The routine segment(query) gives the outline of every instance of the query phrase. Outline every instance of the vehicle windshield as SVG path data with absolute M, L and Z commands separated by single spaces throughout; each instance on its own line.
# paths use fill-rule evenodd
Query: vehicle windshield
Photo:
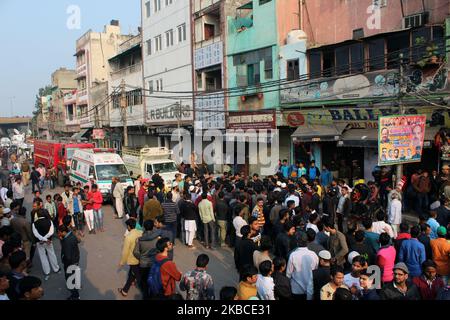
M 166 163 L 161 163 L 153 164 L 155 171 L 159 170 L 161 174 L 162 173 L 173 172 L 179 171 L 178 170 L 174 162 L 168 162 Z
M 129 174 L 127 169 L 124 164 L 106 164 L 104 165 L 96 165 L 96 171 L 97 175 L 96 175 L 98 180 L 110 180 L 115 176 L 119 177 L 119 178 L 121 182 L 125 182 L 128 177 L 129 179 Z
M 67 148 L 66 151 L 67 149 L 66 153 L 67 151 L 67 159 L 71 159 L 72 158 L 74 153 L 76 149 L 74 148 Z

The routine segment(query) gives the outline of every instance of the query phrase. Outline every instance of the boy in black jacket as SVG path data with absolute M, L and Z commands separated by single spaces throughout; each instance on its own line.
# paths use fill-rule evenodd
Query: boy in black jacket
M 74 271 L 73 270 L 68 270 L 69 267 L 74 266 L 78 269 L 78 266 L 80 257 L 80 253 L 78 245 L 79 241 L 72 231 L 68 229 L 68 227 L 61 225 L 58 230 L 58 235 L 61 241 L 61 258 L 64 266 L 65 274 L 65 278 L 67 282 L 68 288 L 71 293 L 67 300 L 79 300 L 78 285 L 79 281 L 67 281 Z M 72 273 L 67 273 L 69 271 Z M 80 273 L 77 274 L 80 275 Z

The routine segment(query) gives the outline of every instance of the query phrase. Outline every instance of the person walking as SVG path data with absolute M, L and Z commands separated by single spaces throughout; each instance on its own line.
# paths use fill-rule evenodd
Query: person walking
M 115 207 L 117 214 L 115 217 L 117 219 L 121 219 L 123 218 L 124 210 L 124 199 L 125 191 L 123 186 L 120 182 L 118 177 L 114 177 L 113 179 L 113 183 L 115 184 L 113 192 L 113 196 L 115 205 Z
M 144 222 L 144 231 L 141 237 L 137 241 L 133 253 L 134 257 L 139 260 L 139 270 L 141 281 L 140 285 L 143 295 L 143 299 L 146 300 L 149 298 L 148 291 L 147 280 L 151 266 L 157 253 L 156 248 L 156 244 L 160 237 L 160 233 L 154 228 L 154 224 L 153 220 L 148 220 Z
M 26 160 L 22 163 L 21 168 L 22 174 L 24 185 L 24 186 L 28 186 L 29 185 L 30 175 L 30 166 L 28 161 Z
M 139 266 L 139 260 L 135 257 L 133 253 L 138 239 L 143 235 L 142 231 L 136 230 L 136 219 L 128 219 L 126 222 L 128 233 L 124 240 L 121 259 L 119 263 L 119 268 L 124 266 L 126 263 L 129 267 L 129 270 L 126 283 L 123 287 L 118 289 L 119 293 L 123 296 L 126 297 L 133 281 L 135 281 L 139 284 L 142 284 L 140 271 Z
M 70 269 L 74 267 L 78 267 L 80 258 L 80 253 L 78 245 L 79 241 L 73 233 L 67 226 L 61 225 L 58 229 L 58 236 L 61 241 L 61 259 L 64 267 L 66 283 L 70 292 L 70 296 L 66 300 L 80 300 L 78 289 L 77 287 L 69 287 L 69 284 L 76 285 L 76 283 L 68 283 L 68 279 L 71 277 L 72 273 L 69 273 Z
M 37 249 L 40 259 L 44 274 L 44 279 L 48 281 L 50 274 L 50 265 L 55 273 L 60 273 L 60 268 L 58 264 L 53 245 L 52 241 L 52 237 L 54 233 L 54 226 L 50 218 L 46 216 L 43 210 L 39 210 L 37 214 L 38 218 L 32 225 L 32 230 L 34 235 L 36 239 L 36 243 Z
M 31 172 L 30 177 L 32 184 L 32 190 L 33 194 L 36 190 L 36 189 L 41 192 L 42 190 L 40 184 L 40 176 L 41 176 L 39 172 L 37 171 L 35 167 L 33 167 Z

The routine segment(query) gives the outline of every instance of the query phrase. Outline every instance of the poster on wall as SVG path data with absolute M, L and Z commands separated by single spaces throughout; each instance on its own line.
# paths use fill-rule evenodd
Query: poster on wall
M 426 120 L 426 115 L 394 115 L 396 116 L 379 117 L 379 124 L 378 147 L 378 164 L 381 166 L 417 162 L 421 161 L 424 139 Z

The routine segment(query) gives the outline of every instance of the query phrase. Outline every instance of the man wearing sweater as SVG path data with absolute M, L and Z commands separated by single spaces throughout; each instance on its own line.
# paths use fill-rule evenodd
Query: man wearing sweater
M 175 245 L 175 239 L 177 232 L 177 221 L 179 214 L 180 216 L 180 211 L 178 206 L 173 200 L 173 196 L 172 192 L 168 192 L 166 196 L 166 201 L 162 203 L 163 214 L 165 223 L 167 228 L 171 231 L 172 236 L 171 240 Z
M 78 266 L 80 257 L 80 253 L 78 245 L 78 239 L 68 227 L 61 225 L 58 230 L 58 235 L 61 241 L 61 259 L 63 263 L 65 272 L 65 276 L 66 282 L 72 274 L 67 273 L 70 266 Z M 71 294 L 66 300 L 79 300 L 79 294 L 77 288 L 68 288 Z
M 169 238 L 160 238 L 156 244 L 156 247 L 159 252 L 156 256 L 156 263 L 162 263 L 160 268 L 161 278 L 163 289 L 163 294 L 165 297 L 169 297 L 176 293 L 176 282 L 179 282 L 181 280 L 182 274 L 177 268 L 175 263 L 169 259 L 169 253 L 173 248 L 173 244 L 171 243 Z
M 406 240 L 402 242 L 399 253 L 399 261 L 404 262 L 407 266 L 409 270 L 411 277 L 417 277 L 421 275 L 421 269 L 422 264 L 426 259 L 425 247 L 420 241 L 419 243 L 418 237 L 420 234 L 420 226 L 413 226 L 410 231 L 411 239 Z
M 122 296 L 126 297 L 133 281 L 136 281 L 139 285 L 141 282 L 139 264 L 139 260 L 134 256 L 133 252 L 135 248 L 138 238 L 142 237 L 142 231 L 136 230 L 136 219 L 128 219 L 126 222 L 128 233 L 124 240 L 121 259 L 119 263 L 119 268 L 126 264 L 129 266 L 129 270 L 127 279 L 126 283 L 123 288 L 118 289 Z
M 210 249 L 214 246 L 215 242 L 215 217 L 212 203 L 207 198 L 207 193 L 202 193 L 202 199 L 198 206 L 200 217 L 204 227 L 205 246 Z M 211 242 L 209 237 L 208 233 L 211 232 Z
M 50 218 L 46 216 L 45 212 L 43 210 L 39 210 L 37 214 L 38 218 L 32 225 L 32 230 L 37 242 L 37 249 L 40 259 L 45 277 L 44 279 L 48 280 L 50 273 L 50 265 L 55 273 L 60 273 L 60 268 L 58 264 L 53 245 L 52 241 L 52 237 L 54 233 L 54 226 Z

